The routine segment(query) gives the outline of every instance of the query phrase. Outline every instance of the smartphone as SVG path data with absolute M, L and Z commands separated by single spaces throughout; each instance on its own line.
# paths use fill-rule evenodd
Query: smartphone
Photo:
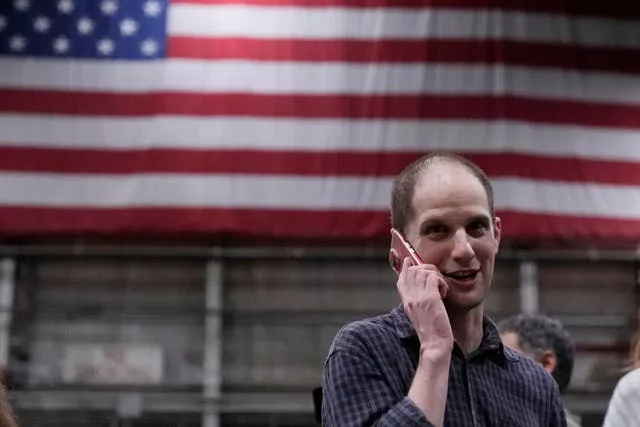
M 414 265 L 421 265 L 423 262 L 415 250 L 402 234 L 402 233 L 391 227 L 391 245 L 389 255 L 389 261 L 394 271 L 399 274 L 401 270 L 405 258 L 409 257 Z

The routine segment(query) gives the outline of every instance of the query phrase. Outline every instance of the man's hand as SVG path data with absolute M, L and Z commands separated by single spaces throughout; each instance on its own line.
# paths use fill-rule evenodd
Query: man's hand
M 410 320 L 416 331 L 421 344 L 421 356 L 428 356 L 432 353 L 444 352 L 449 353 L 453 346 L 454 339 L 449 319 L 443 301 L 448 291 L 447 285 L 443 277 L 436 267 L 429 265 L 413 266 L 409 258 L 405 258 L 397 282 L 397 286 L 403 305 L 405 313 Z
M 405 258 L 397 283 L 397 287 L 401 297 L 405 313 L 412 323 L 420 341 L 420 358 L 412 384 L 408 392 L 408 396 L 432 424 L 438 427 L 443 426 L 447 395 L 450 359 L 454 341 L 450 322 L 442 299 L 447 295 L 448 288 L 444 279 L 440 272 L 432 265 L 412 266 L 411 261 Z

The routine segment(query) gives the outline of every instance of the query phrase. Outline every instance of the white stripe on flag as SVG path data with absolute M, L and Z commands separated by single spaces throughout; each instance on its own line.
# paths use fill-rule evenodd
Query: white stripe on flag
M 391 179 L 281 176 L 229 175 L 201 175 L 171 176 L 154 174 L 119 176 L 36 174 L 7 173 L 0 176 L 0 204 L 7 205 L 52 207 L 218 207 L 241 208 L 333 210 L 384 210 L 388 208 Z M 537 213 L 550 213 L 618 218 L 640 219 L 640 192 L 637 187 L 556 183 L 518 179 L 494 179 L 496 198 L 496 208 Z
M 571 17 L 571 22 L 565 16 L 547 14 L 482 10 L 425 9 L 411 10 L 384 8 L 357 9 L 341 8 L 268 7 L 241 5 L 200 5 L 176 4 L 169 9 L 168 30 L 172 35 L 214 37 L 298 38 L 307 39 L 376 39 L 397 38 L 420 39 L 425 38 L 450 39 L 505 39 L 523 41 L 561 43 L 574 43 L 592 46 L 606 46 L 637 47 L 640 41 L 636 22 L 626 21 Z
M 117 150 L 159 148 L 312 151 L 425 152 L 431 150 L 449 150 L 469 152 L 509 152 L 548 156 L 563 156 L 601 160 L 640 161 L 640 146 L 637 132 L 623 129 L 618 130 L 552 125 L 534 125 L 516 122 L 445 121 L 330 120 L 278 119 L 224 117 L 198 118 L 175 116 L 160 116 L 149 118 L 92 118 L 12 115 L 0 115 L 0 145 L 5 146 L 21 147 L 110 149 Z
M 106 63 L 102 61 L 81 60 L 71 61 L 62 60 L 0 59 L 0 86 L 29 89 L 55 89 L 59 90 L 125 92 L 174 91 L 197 93 L 223 92 L 228 93 L 241 92 L 275 94 L 344 94 L 367 95 L 387 94 L 498 95 L 504 94 L 530 97 L 593 102 L 640 103 L 640 91 L 637 77 L 600 73 L 591 73 L 518 67 L 470 65 L 418 64 L 367 64 L 228 61 L 172 60 L 164 62 L 124 62 Z

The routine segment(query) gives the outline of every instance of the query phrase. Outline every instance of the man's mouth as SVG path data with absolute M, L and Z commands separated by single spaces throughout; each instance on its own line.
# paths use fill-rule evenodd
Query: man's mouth
M 458 281 L 469 281 L 474 280 L 479 272 L 479 269 L 465 269 L 447 273 L 444 273 L 444 276 L 451 278 Z

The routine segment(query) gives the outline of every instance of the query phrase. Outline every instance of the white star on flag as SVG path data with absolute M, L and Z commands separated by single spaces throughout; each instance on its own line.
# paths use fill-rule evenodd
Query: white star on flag
M 30 8 L 30 1 L 28 0 L 15 0 L 14 3 L 14 8 L 19 11 L 23 12 Z
M 69 50 L 70 44 L 70 43 L 69 39 L 63 36 L 60 36 L 53 41 L 53 48 L 57 54 L 63 54 L 65 53 Z
M 78 31 L 80 34 L 87 35 L 91 33 L 93 31 L 94 27 L 94 21 L 87 17 L 84 17 L 79 19 L 77 26 Z
M 147 56 L 151 56 L 157 53 L 158 49 L 158 45 L 155 41 L 150 39 L 146 39 L 146 40 L 142 42 L 140 46 L 142 53 L 146 55 Z
M 40 33 L 45 33 L 49 30 L 51 26 L 51 22 L 48 18 L 43 16 L 38 16 L 34 21 L 33 25 L 35 30 Z
M 156 0 L 149 0 L 144 3 L 143 9 L 146 15 L 150 16 L 155 17 L 159 15 L 162 9 L 161 3 Z
M 105 56 L 108 56 L 112 54 L 115 49 L 115 45 L 113 41 L 109 39 L 101 39 L 97 44 L 97 49 L 99 53 Z
M 15 51 L 21 51 L 25 49 L 27 44 L 27 41 L 23 36 L 18 35 L 11 37 L 11 38 L 9 42 L 10 48 Z
M 72 0 L 60 0 L 57 6 L 59 11 L 64 14 L 68 14 L 72 12 L 74 8 L 74 4 Z
M 104 0 L 101 4 L 100 8 L 101 8 L 102 13 L 106 15 L 113 15 L 118 9 L 118 5 L 116 1 L 114 0 Z
M 137 32 L 139 27 L 137 22 L 134 20 L 130 18 L 126 18 L 120 22 L 120 30 L 122 35 L 125 36 L 130 36 L 136 33 Z

